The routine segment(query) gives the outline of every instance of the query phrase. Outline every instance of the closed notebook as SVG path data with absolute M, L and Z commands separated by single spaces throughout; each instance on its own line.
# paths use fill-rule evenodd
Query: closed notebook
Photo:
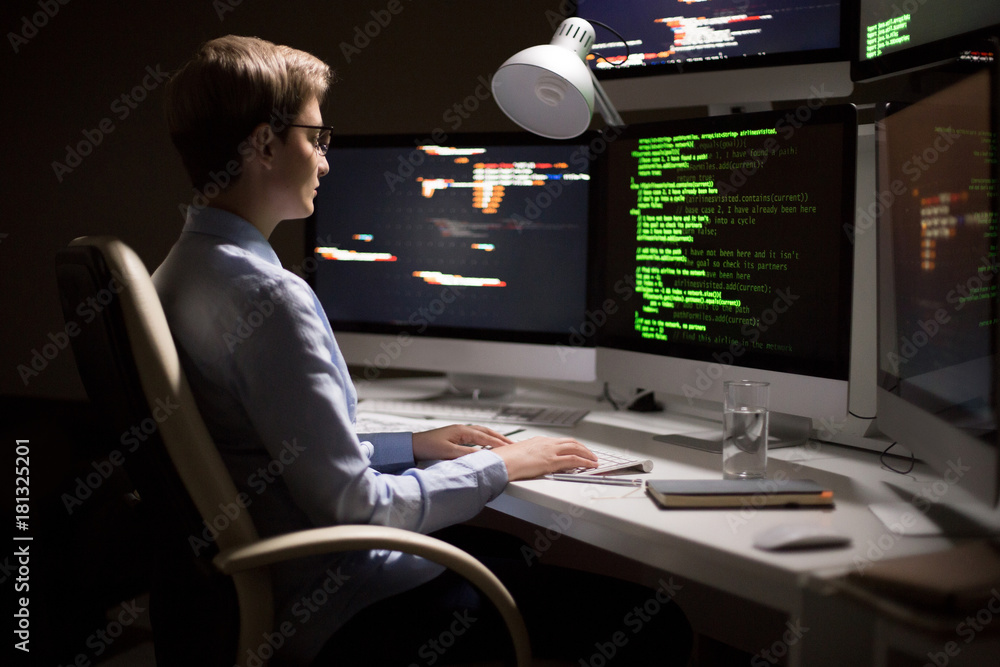
M 833 492 L 810 480 L 735 480 L 714 479 L 710 480 L 651 480 L 646 483 L 647 494 L 663 509 L 699 508 L 766 507 L 831 507 L 833 503 Z

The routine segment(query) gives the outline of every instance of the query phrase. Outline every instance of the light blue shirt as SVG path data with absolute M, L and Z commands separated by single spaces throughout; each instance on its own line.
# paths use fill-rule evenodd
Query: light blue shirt
M 191 209 L 181 236 L 153 277 L 195 399 L 237 488 L 250 498 L 249 510 L 262 537 L 319 526 L 342 524 L 373 524 L 398 527 L 425 533 L 471 518 L 502 491 L 508 480 L 502 459 L 486 450 L 420 469 L 414 467 L 411 433 L 357 435 L 354 428 L 357 394 L 323 309 L 306 281 L 284 269 L 265 237 L 245 219 L 217 209 Z M 272 659 L 277 664 L 307 663 L 340 625 L 364 606 L 432 579 L 442 569 L 422 558 L 381 550 L 302 559 L 272 568 L 277 616 L 286 621 L 286 642 Z M 364 289 L 361 285 L 344 285 L 343 290 Z

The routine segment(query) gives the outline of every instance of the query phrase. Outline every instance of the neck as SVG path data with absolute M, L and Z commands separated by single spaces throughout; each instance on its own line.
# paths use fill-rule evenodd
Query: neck
M 208 200 L 209 205 L 236 215 L 248 221 L 261 232 L 264 237 L 268 238 L 281 220 L 269 212 L 263 197 L 258 194 L 260 190 L 237 182 L 214 198 Z

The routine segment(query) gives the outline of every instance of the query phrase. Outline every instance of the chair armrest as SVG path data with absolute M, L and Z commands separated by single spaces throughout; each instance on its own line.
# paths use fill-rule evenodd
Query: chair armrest
M 230 575 L 300 557 L 347 551 L 385 549 L 416 555 L 446 567 L 458 573 L 489 597 L 503 617 L 513 641 L 517 663 L 526 666 L 531 664 L 530 642 L 523 619 L 511 594 L 494 574 L 470 554 L 442 540 L 403 529 L 371 525 L 342 525 L 299 531 L 261 540 L 249 545 L 220 552 L 212 561 L 221 572 Z

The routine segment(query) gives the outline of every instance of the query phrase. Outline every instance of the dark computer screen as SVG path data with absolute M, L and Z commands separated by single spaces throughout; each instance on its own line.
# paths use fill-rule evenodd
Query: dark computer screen
M 587 143 L 552 143 L 526 134 L 453 135 L 438 143 L 422 137 L 336 137 L 327 156 L 331 170 L 319 189 L 309 242 L 318 264 L 311 281 L 336 331 L 400 332 L 545 343 L 566 342 L 579 327 L 587 307 L 590 170 L 592 160 Z
M 856 25 L 858 41 L 852 63 L 852 76 L 856 81 L 928 65 L 938 61 L 963 57 L 974 62 L 987 60 L 992 57 L 993 48 L 978 38 L 1000 34 L 1000 4 L 992 0 L 923 0 L 919 2 L 899 2 L 895 0 L 859 0 Z
M 965 429 L 991 441 L 996 439 L 998 288 L 997 146 L 991 113 L 989 73 L 985 70 L 914 104 L 886 104 L 883 118 L 878 122 L 880 286 L 879 341 L 880 387 L 960 429 Z
M 849 230 L 853 221 L 857 127 L 854 106 L 836 106 L 703 118 L 629 127 L 608 149 L 602 190 L 605 196 L 601 216 L 606 224 L 604 294 L 617 305 L 599 335 L 598 345 L 705 362 L 845 380 L 849 371 L 853 250 Z M 619 299 L 624 283 L 635 280 L 635 298 Z
M 843 59 L 842 40 L 841 3 L 837 0 L 825 2 L 803 2 L 796 0 L 706 0 L 698 2 L 665 2 L 650 0 L 589 0 L 578 3 L 577 16 L 599 21 L 619 32 L 629 46 L 627 60 L 625 44 L 611 33 L 598 29 L 598 38 L 591 50 L 602 54 L 606 60 L 592 54 L 589 62 L 603 76 L 627 76 L 631 74 L 696 71 L 710 69 L 812 62 Z

